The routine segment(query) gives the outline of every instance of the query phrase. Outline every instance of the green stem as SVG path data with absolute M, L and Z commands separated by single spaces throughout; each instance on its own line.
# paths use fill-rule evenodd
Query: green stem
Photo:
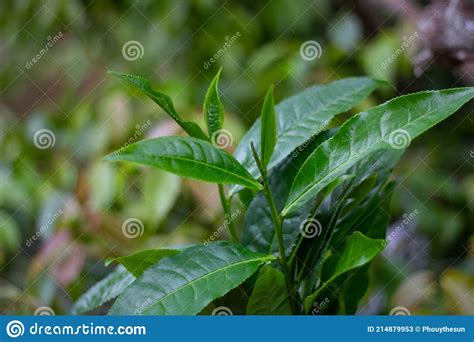
M 225 216 L 225 220 L 227 219 L 229 223 L 227 224 L 226 222 L 226 225 L 232 238 L 233 242 L 239 242 L 239 240 L 234 227 L 231 214 L 231 207 L 230 198 L 227 198 L 226 193 L 225 195 L 224 185 L 222 184 L 218 184 L 220 199 L 224 212 Z
M 294 289 L 293 279 L 291 275 L 285 251 L 282 228 L 283 224 L 283 219 L 280 215 L 277 209 L 272 192 L 270 187 L 266 168 L 264 168 L 252 142 L 251 147 L 253 155 L 263 180 L 263 193 L 270 207 L 272 219 L 277 237 L 280 262 L 282 266 L 285 277 L 285 281 L 293 312 L 298 313 L 298 304 L 296 303 L 291 295 Z

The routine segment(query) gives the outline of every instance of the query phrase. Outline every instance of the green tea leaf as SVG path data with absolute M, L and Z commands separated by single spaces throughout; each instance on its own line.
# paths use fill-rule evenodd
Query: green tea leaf
M 474 97 L 474 88 L 459 88 L 454 89 L 416 93 L 399 97 L 361 113 L 352 118 L 343 125 L 336 135 L 317 148 L 304 164 L 296 176 L 286 205 L 282 212 L 284 216 L 295 211 L 309 201 L 323 188 L 332 181 L 346 172 L 348 168 L 377 150 L 395 148 L 405 148 L 411 140 L 455 112 L 464 104 Z
M 184 120 L 179 116 L 174 107 L 172 100 L 168 95 L 155 91 L 152 87 L 148 79 L 141 76 L 118 72 L 110 71 L 108 73 L 131 83 L 138 88 L 163 109 L 167 114 L 173 118 L 180 127 L 191 136 L 199 139 L 208 140 L 208 138 L 199 126 L 199 125 L 194 122 Z
M 278 253 L 278 245 L 269 205 L 263 193 L 259 192 L 250 203 L 244 221 L 244 228 L 241 239 L 242 243 L 250 250 L 265 254 Z M 275 199 L 275 203 L 278 210 L 282 209 L 286 201 L 292 182 L 300 167 L 316 147 L 331 136 L 332 132 L 323 132 L 309 141 L 303 146 L 295 151 L 270 172 L 269 177 L 270 187 Z M 299 228 L 302 221 L 306 219 L 310 208 L 306 206 L 292 215 L 285 218 L 282 229 L 285 249 L 288 254 L 299 233 Z
M 368 237 L 381 239 L 386 237 L 386 231 L 390 218 L 390 205 L 391 199 L 396 183 L 388 181 L 384 184 L 379 185 L 365 202 L 354 208 L 338 221 L 332 243 L 335 246 L 339 245 L 342 240 L 347 236 L 351 234 L 355 231 L 359 231 Z
M 217 134 L 222 127 L 224 119 L 224 108 L 222 103 L 220 99 L 218 85 L 219 80 L 222 69 L 220 68 L 217 74 L 211 82 L 206 95 L 205 98 L 203 109 L 208 130 L 209 136 L 213 137 L 216 133 Z
M 197 314 L 213 300 L 222 296 L 240 284 L 257 271 L 258 267 L 266 262 L 274 260 L 274 256 L 264 255 L 251 252 L 237 244 L 226 242 L 217 242 L 206 246 L 202 245 L 190 247 L 181 253 L 164 258 L 144 272 L 115 302 L 109 313 L 122 315 L 135 314 L 134 308 L 138 305 L 142 310 L 137 314 L 148 315 L 190 315 Z
M 278 270 L 270 266 L 263 266 L 260 271 L 256 282 L 248 303 L 246 313 L 248 315 L 292 315 L 291 307 L 285 283 L 284 274 Z
M 303 144 L 313 136 L 328 129 L 329 123 L 335 115 L 348 111 L 383 83 L 366 77 L 356 77 L 339 80 L 328 84 L 313 86 L 281 102 L 275 107 L 277 126 L 277 139 L 274 153 L 268 165 L 269 169 L 275 167 L 289 154 L 299 146 Z M 242 139 L 236 150 L 234 155 L 254 177 L 258 177 L 259 172 L 249 147 L 250 142 L 253 141 L 257 151 L 260 146 L 261 118 L 259 118 Z M 237 187 L 232 187 L 231 192 L 239 191 Z
M 325 272 L 330 275 L 322 279 L 323 285 L 315 292 L 305 299 L 305 310 L 308 311 L 320 293 L 338 277 L 348 271 L 353 270 L 368 263 L 369 262 L 382 251 L 385 245 L 385 240 L 379 239 L 372 239 L 368 238 L 361 233 L 356 231 L 347 238 L 341 254 L 339 255 L 335 255 L 326 260 L 325 264 L 329 264 L 330 271 Z
M 261 132 L 261 153 L 260 157 L 264 168 L 266 168 L 274 151 L 275 146 L 276 142 L 276 117 L 274 105 L 273 92 L 273 85 L 267 93 L 264 102 L 262 109 L 261 118 L 262 123 Z
M 297 244 L 295 267 L 299 270 L 298 279 L 305 279 L 305 288 L 302 292 L 302 298 L 314 292 L 319 279 L 313 276 L 319 273 L 326 254 L 332 247 L 338 253 L 344 239 L 355 231 L 360 231 L 370 238 L 385 238 L 386 220 L 389 210 L 384 206 L 389 200 L 393 187 L 387 187 L 386 184 L 393 168 L 401 155 L 402 150 L 381 150 L 372 154 L 349 169 L 347 173 L 338 179 L 345 178 L 349 174 L 353 174 L 353 178 L 346 181 L 334 189 L 319 207 L 314 215 L 308 221 L 320 229 L 321 235 L 308 239 L 300 234 Z M 374 180 L 373 174 L 378 175 L 373 189 L 368 192 L 365 198 L 355 198 L 354 196 L 363 195 L 369 189 L 363 189 Z M 334 181 L 318 193 L 317 198 L 326 195 L 327 189 Z M 345 213 L 347 207 L 350 207 L 359 202 L 350 212 Z M 377 226 L 377 234 L 368 231 Z M 338 217 L 332 217 L 339 212 Z M 312 233 L 310 224 L 308 230 Z
M 349 273 L 347 279 L 344 278 L 341 291 L 337 291 L 336 294 L 338 295 L 340 303 L 341 303 L 340 307 L 339 314 L 344 315 L 352 315 L 356 314 L 359 302 L 361 301 L 367 291 L 369 287 L 369 268 L 370 264 L 367 264 Z
M 100 306 L 106 302 L 120 295 L 136 278 L 122 266 L 120 265 L 106 277 L 93 286 L 78 299 L 71 309 L 71 314 L 81 314 L 92 310 Z
M 167 256 L 173 255 L 177 254 L 181 252 L 180 250 L 168 249 L 152 249 L 148 250 L 144 250 L 128 256 L 113 258 L 106 260 L 106 266 L 113 262 L 116 262 L 123 265 L 126 269 L 136 277 L 139 277 L 146 269 L 155 264 L 161 259 Z
M 172 136 L 141 141 L 108 155 L 104 160 L 113 161 L 127 161 L 156 167 L 179 175 L 184 177 L 216 183 L 231 184 L 239 184 L 254 189 L 260 189 L 261 185 L 246 171 L 244 167 L 229 154 L 206 141 L 190 137 L 184 137 Z

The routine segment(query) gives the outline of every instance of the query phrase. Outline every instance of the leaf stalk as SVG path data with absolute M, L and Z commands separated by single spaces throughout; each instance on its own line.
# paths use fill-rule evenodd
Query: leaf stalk
M 266 169 L 263 165 L 255 149 L 253 142 L 251 142 L 251 149 L 258 168 L 262 177 L 263 185 L 263 193 L 270 207 L 272 219 L 277 237 L 280 263 L 282 266 L 283 272 L 285 276 L 285 281 L 293 313 L 298 313 L 298 305 L 295 301 L 292 295 L 294 288 L 293 278 L 292 278 L 288 264 L 285 251 L 282 228 L 284 219 L 280 215 L 276 206 L 275 201 L 270 186 Z

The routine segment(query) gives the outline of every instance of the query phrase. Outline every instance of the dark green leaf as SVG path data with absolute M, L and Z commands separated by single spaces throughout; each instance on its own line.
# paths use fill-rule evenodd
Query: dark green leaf
M 282 212 L 284 216 L 295 211 L 313 198 L 321 189 L 347 171 L 347 169 L 377 150 L 393 148 L 405 148 L 409 141 L 452 114 L 465 103 L 474 97 L 474 88 L 459 88 L 446 90 L 424 92 L 402 96 L 361 113 L 352 118 L 343 125 L 336 135 L 317 148 L 304 164 L 296 176 L 286 205 Z
M 341 254 L 330 257 L 331 260 L 328 260 L 330 271 L 322 272 L 330 275 L 322 279 L 323 283 L 319 289 L 305 299 L 305 309 L 308 311 L 321 291 L 326 288 L 331 282 L 344 273 L 357 268 L 366 264 L 369 262 L 382 251 L 385 245 L 385 240 L 379 239 L 372 239 L 368 238 L 359 232 L 355 232 L 347 238 Z
M 242 165 L 226 152 L 217 148 L 210 143 L 196 138 L 172 136 L 146 140 L 130 145 L 125 148 L 108 155 L 105 160 L 112 161 L 127 161 L 152 166 L 163 169 L 181 176 L 215 183 L 238 184 L 255 189 L 260 189 L 261 185 L 246 171 Z
M 220 74 L 223 68 L 220 68 L 217 74 L 211 82 L 206 95 L 205 98 L 203 109 L 208 130 L 209 136 L 214 137 L 215 134 L 218 134 L 222 127 L 224 119 L 224 108 L 219 95 L 218 85 Z
M 136 278 L 122 266 L 119 266 L 105 278 L 93 286 L 76 301 L 71 310 L 71 314 L 81 314 L 92 310 L 100 306 L 106 302 L 120 295 Z
M 370 78 L 356 77 L 335 81 L 329 84 L 313 86 L 281 102 L 275 107 L 277 126 L 277 140 L 274 153 L 268 165 L 269 170 L 277 165 L 296 148 L 303 144 L 313 136 L 328 129 L 330 121 L 335 115 L 348 111 L 383 83 Z M 253 141 L 257 150 L 260 146 L 261 119 L 259 118 L 243 138 L 235 151 L 234 155 L 250 172 L 255 177 L 260 175 L 249 147 L 250 142 Z M 234 186 L 232 192 L 238 191 Z
M 340 308 L 339 314 L 348 315 L 354 315 L 356 312 L 360 301 L 364 296 L 368 289 L 369 285 L 369 264 L 367 264 L 349 273 L 348 277 L 344 280 L 343 278 L 342 291 L 337 291 L 337 294 L 339 294 Z
M 359 231 L 368 237 L 382 239 L 386 237 L 386 231 L 390 218 L 390 203 L 392 194 L 395 186 L 395 182 L 388 182 L 377 187 L 365 202 L 354 208 L 338 222 L 332 244 L 336 247 L 347 236 L 355 231 Z
M 167 256 L 173 255 L 181 252 L 180 250 L 168 249 L 152 249 L 150 250 L 144 250 L 128 256 L 113 258 L 107 260 L 106 265 L 108 265 L 113 262 L 116 262 L 123 265 L 126 269 L 136 277 L 138 277 L 149 267 L 157 263 L 161 259 Z
M 251 252 L 236 244 L 225 242 L 217 242 L 206 246 L 202 245 L 190 247 L 178 254 L 164 258 L 144 272 L 116 301 L 109 313 L 122 315 L 137 314 L 136 307 L 140 308 L 138 314 L 147 315 L 190 315 L 197 314 L 213 300 L 222 296 L 240 284 L 257 271 L 259 266 L 275 259 L 275 257 Z
M 266 168 L 274 151 L 275 146 L 276 142 L 276 117 L 274 105 L 273 92 L 273 85 L 267 93 L 264 102 L 262 109 L 261 118 L 262 123 L 261 134 L 261 155 L 260 157 L 264 168 Z
M 354 231 L 358 230 L 372 238 L 385 238 L 385 231 L 387 224 L 382 218 L 386 218 L 389 211 L 385 206 L 386 200 L 381 200 L 381 196 L 386 196 L 386 191 L 393 190 L 385 186 L 393 168 L 399 159 L 402 150 L 380 150 L 350 168 L 347 173 L 354 175 L 352 179 L 346 181 L 336 188 L 331 193 L 317 210 L 314 218 L 321 228 L 321 235 L 312 239 L 306 239 L 301 235 L 298 240 L 295 260 L 299 279 L 305 279 L 305 287 L 301 294 L 304 297 L 314 292 L 318 279 L 315 275 L 319 274 L 324 255 L 332 248 L 339 252 L 338 248 L 342 246 L 341 242 Z M 366 186 L 374 180 L 373 173 L 378 175 L 373 189 L 362 199 L 362 195 L 367 192 Z M 382 235 L 367 234 L 367 230 L 375 225 L 379 231 L 383 231 Z M 382 206 L 375 211 L 364 210 L 369 202 L 376 206 Z M 326 189 L 329 185 L 318 193 L 317 197 L 326 196 Z M 345 214 L 346 208 L 352 206 L 356 202 L 362 202 Z M 340 211 L 339 217 L 332 217 Z
M 149 80 L 143 77 L 119 72 L 109 71 L 108 73 L 131 83 L 142 91 L 157 104 L 181 126 L 185 132 L 187 132 L 190 136 L 201 139 L 208 140 L 207 136 L 197 124 L 193 122 L 183 120 L 178 114 L 175 109 L 171 98 L 167 95 L 153 90 Z
M 247 315 L 292 315 L 291 307 L 285 283 L 284 274 L 278 270 L 270 266 L 266 266 L 261 269 L 249 300 L 246 312 Z

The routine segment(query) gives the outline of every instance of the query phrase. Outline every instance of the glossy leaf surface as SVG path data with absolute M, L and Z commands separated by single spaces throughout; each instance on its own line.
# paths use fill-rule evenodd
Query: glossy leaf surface
M 417 136 L 455 112 L 464 104 L 474 97 L 474 88 L 459 88 L 446 90 L 423 92 L 402 96 L 358 114 L 346 122 L 340 129 L 337 134 L 317 148 L 300 169 L 293 183 L 288 200 L 282 214 L 287 215 L 304 205 L 329 183 L 347 171 L 350 167 L 377 150 L 395 148 L 404 148 Z
M 216 183 L 224 183 L 239 184 L 250 188 L 258 189 L 262 186 L 244 169 L 242 165 L 226 152 L 217 148 L 210 143 L 196 138 L 172 136 L 141 141 L 108 155 L 105 160 L 112 161 L 127 161 L 156 167 L 179 175 L 184 177 Z
M 338 80 L 328 84 L 313 86 L 281 102 L 275 106 L 277 127 L 277 139 L 274 153 L 268 165 L 269 170 L 277 165 L 295 149 L 317 134 L 328 129 L 329 123 L 335 115 L 348 111 L 383 83 L 366 77 L 355 77 Z M 252 140 L 259 151 L 260 146 L 261 118 L 259 118 L 242 139 L 234 154 L 236 158 L 247 168 L 255 178 L 260 174 L 253 159 L 249 145 Z M 238 188 L 233 188 L 234 192 Z
M 213 300 L 224 295 L 229 291 L 237 286 L 257 271 L 259 266 L 276 258 L 272 256 L 264 255 L 251 252 L 237 244 L 226 242 L 217 242 L 206 246 L 202 245 L 190 247 L 181 253 L 165 258 L 146 270 L 115 302 L 109 314 L 135 314 L 134 309 L 138 304 L 142 310 L 138 314 L 149 315 L 193 315 L 198 313 Z

